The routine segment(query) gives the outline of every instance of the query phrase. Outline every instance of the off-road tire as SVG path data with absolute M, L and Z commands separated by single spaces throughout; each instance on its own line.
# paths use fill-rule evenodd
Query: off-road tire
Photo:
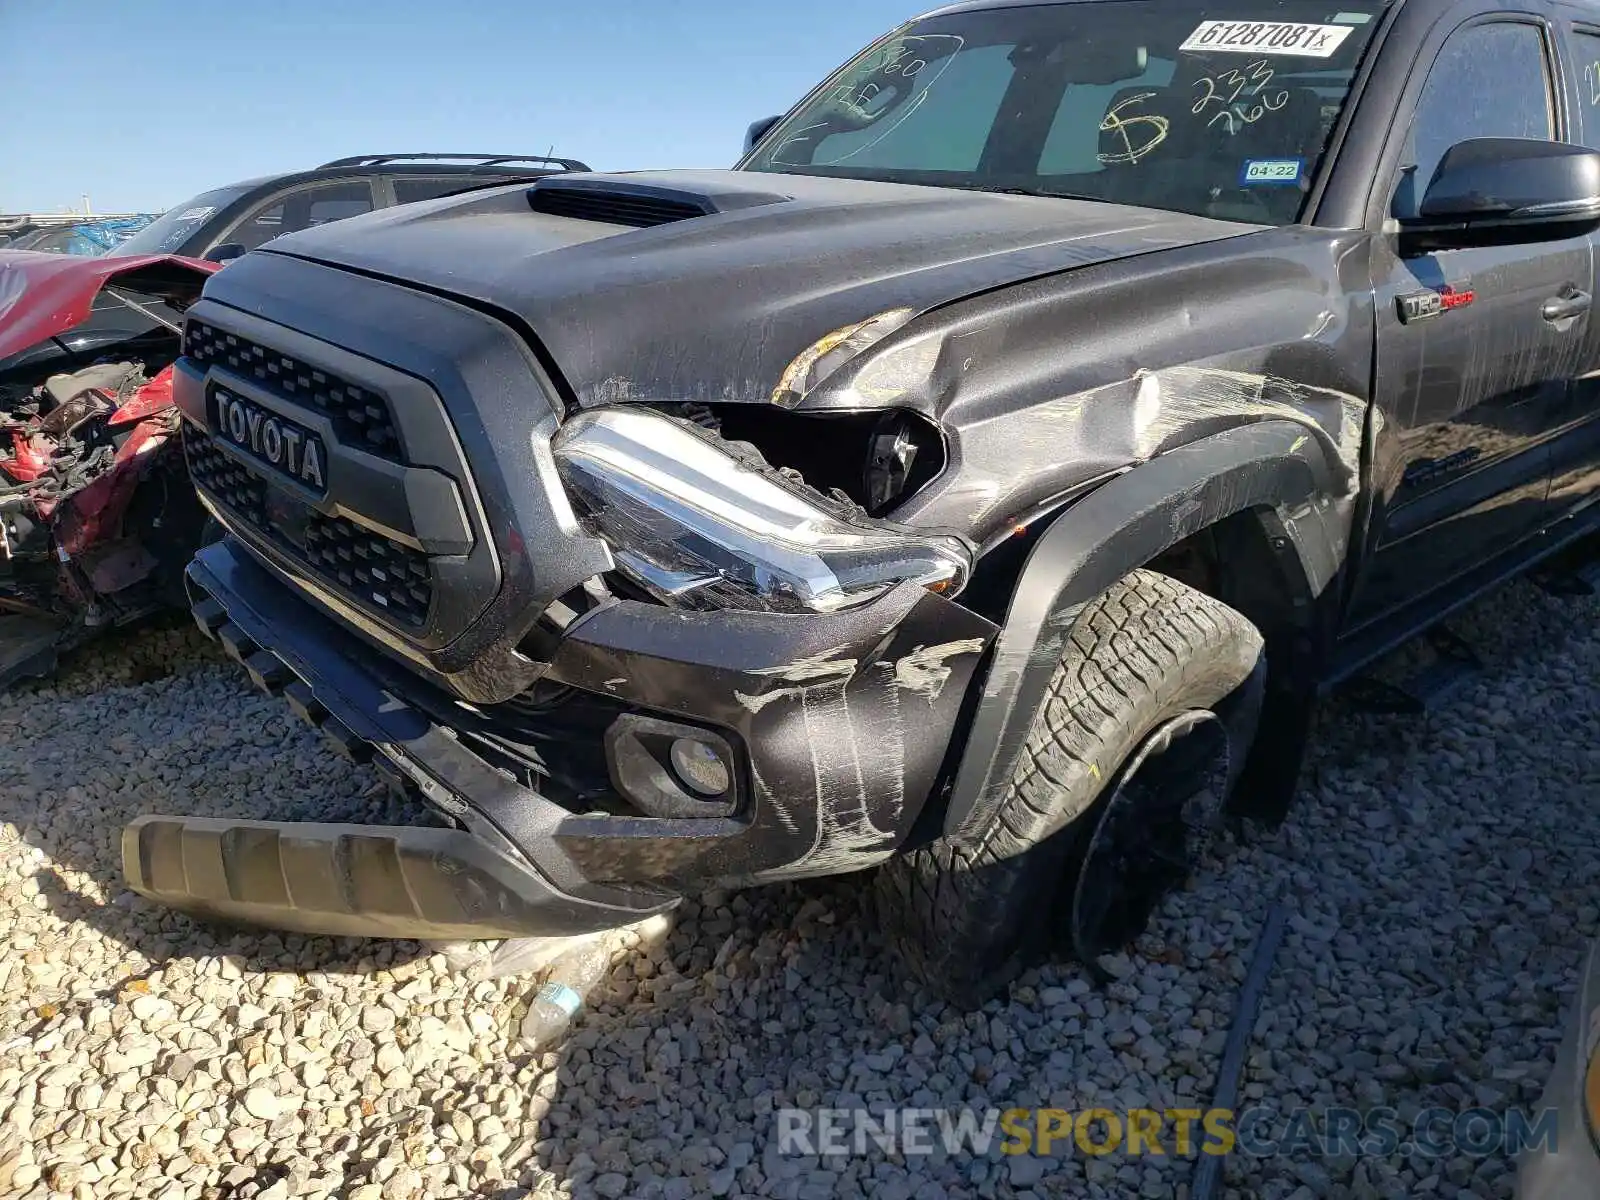
M 1064 923 L 1077 851 L 1089 821 L 1082 821 L 1122 764 L 1153 729 L 1188 709 L 1214 709 L 1259 680 L 1263 638 L 1249 621 L 1228 606 L 1159 573 L 1137 569 L 1089 604 L 1075 622 L 995 818 L 979 833 L 966 840 L 941 839 L 885 863 L 873 881 L 880 927 L 903 963 L 920 982 L 961 1007 L 976 1007 L 1004 988 Z

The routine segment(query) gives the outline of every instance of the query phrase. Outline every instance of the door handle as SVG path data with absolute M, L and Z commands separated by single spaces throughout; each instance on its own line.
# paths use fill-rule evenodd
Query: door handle
M 1592 297 L 1590 293 L 1574 288 L 1563 289 L 1562 295 L 1545 300 L 1540 311 L 1545 321 L 1554 323 L 1576 317 L 1588 311 L 1592 303 Z

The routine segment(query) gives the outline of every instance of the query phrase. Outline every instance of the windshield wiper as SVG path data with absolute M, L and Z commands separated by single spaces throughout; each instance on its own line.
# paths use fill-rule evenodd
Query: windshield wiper
M 960 185 L 962 189 L 990 193 L 1095 201 L 1103 202 L 1103 198 L 1085 194 L 1027 188 L 1015 186 L 981 185 Z

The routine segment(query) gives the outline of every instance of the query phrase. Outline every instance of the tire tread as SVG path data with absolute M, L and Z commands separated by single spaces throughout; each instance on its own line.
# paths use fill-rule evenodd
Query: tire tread
M 976 1005 L 1006 984 L 1047 925 L 1048 910 L 1064 875 L 1066 838 L 1051 838 L 1088 810 L 1108 780 L 1149 729 L 1185 708 L 1214 705 L 1247 680 L 1261 655 L 1262 639 L 1250 622 L 1229 607 L 1166 576 L 1140 568 L 1090 603 L 1074 623 L 994 820 L 971 842 L 944 838 L 893 859 L 879 870 L 875 886 L 880 922 L 902 961 L 920 981 L 960 1004 Z

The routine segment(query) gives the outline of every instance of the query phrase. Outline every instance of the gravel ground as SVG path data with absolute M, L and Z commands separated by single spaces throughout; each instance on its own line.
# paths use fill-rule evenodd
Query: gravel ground
M 214 930 L 144 904 L 122 888 L 115 845 L 122 822 L 143 811 L 390 820 L 389 800 L 367 770 L 344 764 L 187 628 L 124 637 L 79 655 L 55 682 L 0 695 L 0 1197 L 359 1197 L 488 1195 L 888 1197 L 1181 1195 L 1193 1163 L 1155 1158 L 780 1157 L 773 1134 L 775 1107 L 1202 1106 L 1210 1096 L 1237 988 L 1269 903 L 1281 895 L 1293 913 L 1257 1028 L 1246 1083 L 1249 1101 L 1277 1107 L 1531 1104 L 1546 1075 L 1586 938 L 1598 932 L 1593 867 L 1600 838 L 1599 601 L 1553 599 L 1522 583 L 1488 598 L 1454 624 L 1490 659 L 1490 672 L 1429 718 L 1362 716 L 1331 706 L 1293 818 L 1280 833 L 1223 841 L 1190 890 L 1172 897 L 1135 954 L 1110 960 L 1120 979 L 1099 991 L 1072 965 L 1030 971 L 1005 1002 L 965 1015 L 895 990 L 850 881 L 713 896 L 683 906 L 665 943 L 623 959 L 559 1053 L 531 1056 L 514 1039 L 529 980 L 480 981 L 420 947 Z M 1229 1160 L 1229 1194 L 1261 1197 L 1508 1196 L 1511 1166 L 1501 1158 L 1346 1160 L 1303 1156 Z

